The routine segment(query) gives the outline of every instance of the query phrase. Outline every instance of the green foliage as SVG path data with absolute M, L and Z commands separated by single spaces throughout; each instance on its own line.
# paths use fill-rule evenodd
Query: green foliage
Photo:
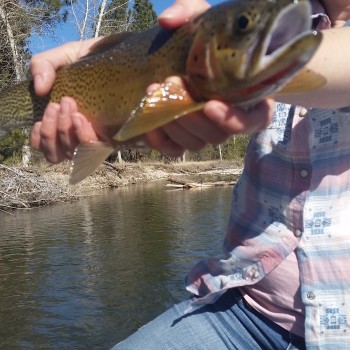
M 71 0 L 9 0 L 0 2 L 1 15 L 0 19 L 0 89 L 13 84 L 24 78 L 30 56 L 30 53 L 27 44 L 30 34 L 43 32 L 47 35 L 52 31 L 52 27 L 57 23 L 66 19 L 67 13 L 62 10 L 62 6 L 67 5 Z M 25 133 L 19 130 L 16 130 L 0 142 L 0 161 L 6 161 L 14 157 L 21 157 L 21 150 L 23 145 L 27 139 Z
M 222 160 L 239 160 L 244 158 L 249 140 L 249 135 L 238 135 L 232 137 L 225 142 L 221 146 Z M 197 161 L 220 160 L 220 155 L 219 146 L 215 145 L 209 145 L 203 149 L 198 152 L 186 152 L 186 160 L 191 161 Z
M 131 11 L 128 6 L 128 1 L 122 0 L 111 0 L 107 5 L 105 9 L 103 18 L 100 29 L 98 35 L 109 35 L 113 33 L 116 33 L 128 31 L 130 28 L 131 15 Z M 95 33 L 95 23 L 93 27 Z
M 153 4 L 148 0 L 135 0 L 133 7 L 133 18 L 131 30 L 136 32 L 143 31 L 152 27 L 157 23 L 157 16 L 153 8 Z
M 29 57 L 25 45 L 30 32 L 30 27 L 27 22 L 23 19 L 27 15 L 24 9 L 18 6 L 16 1 L 7 1 L 0 5 L 3 16 L 0 19 L 0 87 L 1 89 L 19 80 L 16 73 L 16 69 L 23 73 L 24 63 Z M 16 51 L 17 63 L 14 59 L 13 49 L 11 44 L 16 46 Z M 8 34 L 11 33 L 12 37 Z
M 18 159 L 21 155 L 22 149 L 27 140 L 27 136 L 25 132 L 21 130 L 17 129 L 8 134 L 4 139 L 0 140 L 0 162 L 10 162 L 14 158 Z
M 221 146 L 221 150 L 222 160 L 241 160 L 244 158 L 250 137 L 249 135 L 238 135 L 232 137 L 225 142 Z M 187 151 L 185 157 L 187 161 L 201 161 L 220 160 L 220 151 L 218 145 L 209 145 L 201 150 L 197 152 L 191 152 Z M 178 158 L 170 158 L 162 154 L 155 150 L 151 150 L 146 154 L 144 155 L 143 160 L 150 161 L 163 161 L 167 162 L 179 160 Z M 123 159 L 128 160 L 124 156 Z
M 157 17 L 152 4 L 149 0 L 135 0 L 131 9 L 130 9 L 128 1 L 122 0 L 113 0 L 107 3 L 104 13 L 103 18 L 99 32 L 99 35 L 108 35 L 114 33 L 129 31 L 143 31 L 152 27 L 157 23 Z
M 25 8 L 26 12 L 31 16 L 31 22 L 33 26 L 39 27 L 43 27 L 52 26 L 58 22 L 66 21 L 68 15 L 68 11 L 62 9 L 66 6 L 70 6 L 71 2 L 70 0 L 24 0 Z
M 232 137 L 226 141 L 223 145 L 222 149 L 222 153 L 223 159 L 229 160 L 236 159 L 242 159 L 245 155 L 247 147 L 250 137 L 249 135 L 238 135 Z
M 53 25 L 66 19 L 67 15 L 67 11 L 62 11 L 62 6 L 66 5 L 71 0 L 7 0 L 0 3 L 0 8 L 5 17 L 0 19 L 0 89 L 1 89 L 18 81 L 18 76 L 15 72 L 19 70 L 21 73 L 21 78 L 24 78 L 27 63 L 30 57 L 30 53 L 28 47 L 28 40 L 31 34 L 36 33 L 44 33 L 48 36 L 52 31 Z

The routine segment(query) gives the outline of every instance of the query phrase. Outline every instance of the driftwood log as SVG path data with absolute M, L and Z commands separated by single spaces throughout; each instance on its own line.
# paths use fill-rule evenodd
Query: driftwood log
M 172 178 L 168 178 L 167 181 L 170 182 L 165 185 L 168 188 L 181 189 L 202 188 L 215 187 L 222 186 L 231 186 L 235 185 L 237 181 L 226 181 L 206 182 L 189 182 L 182 180 Z

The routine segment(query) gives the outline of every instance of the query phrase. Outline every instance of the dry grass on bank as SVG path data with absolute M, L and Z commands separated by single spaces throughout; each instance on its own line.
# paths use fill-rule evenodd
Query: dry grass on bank
M 26 209 L 50 204 L 54 203 L 71 201 L 86 196 L 92 196 L 98 189 L 119 187 L 137 183 L 153 181 L 176 176 L 188 177 L 200 174 L 227 174 L 234 177 L 238 175 L 242 167 L 241 161 L 229 161 L 217 162 L 199 162 L 177 163 L 166 164 L 162 163 L 132 163 L 116 164 L 104 163 L 94 174 L 75 186 L 70 186 L 68 182 L 70 171 L 70 166 L 69 162 L 58 165 L 52 165 L 46 164 L 36 168 L 30 168 L 10 167 L 0 164 L 0 210 L 5 212 L 15 209 Z

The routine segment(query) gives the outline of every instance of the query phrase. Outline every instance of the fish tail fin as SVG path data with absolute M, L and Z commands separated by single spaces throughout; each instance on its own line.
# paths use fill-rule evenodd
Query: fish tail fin
M 49 100 L 49 96 L 40 97 L 35 94 L 32 80 L 27 80 L 0 91 L 0 139 L 4 138 L 9 133 L 14 129 L 33 125 L 36 121 L 40 120 L 47 105 Z

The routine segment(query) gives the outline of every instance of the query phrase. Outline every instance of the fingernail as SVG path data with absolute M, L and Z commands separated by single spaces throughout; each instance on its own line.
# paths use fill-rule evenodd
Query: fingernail
M 222 103 L 218 102 L 211 102 L 211 103 L 207 105 L 206 112 L 207 115 L 213 119 L 220 123 L 224 122 L 226 120 L 228 111 L 228 107 Z
M 80 115 L 76 113 L 72 115 L 72 121 L 75 128 L 77 129 L 81 128 L 82 124 L 82 122 L 80 118 Z
M 44 79 L 42 75 L 38 74 L 37 74 L 33 77 L 34 81 L 34 85 L 36 90 L 38 89 L 40 90 L 44 83 Z
M 159 16 L 160 19 L 170 19 L 176 17 L 184 11 L 184 7 L 182 5 L 176 4 L 172 6 L 169 8 L 163 11 Z
M 57 113 L 59 109 L 59 105 L 55 103 L 49 103 L 46 109 L 44 116 L 44 118 L 48 120 L 52 120 L 56 118 L 57 117 Z
M 63 98 L 61 101 L 61 111 L 60 116 L 63 117 L 67 117 L 70 113 L 70 104 Z

